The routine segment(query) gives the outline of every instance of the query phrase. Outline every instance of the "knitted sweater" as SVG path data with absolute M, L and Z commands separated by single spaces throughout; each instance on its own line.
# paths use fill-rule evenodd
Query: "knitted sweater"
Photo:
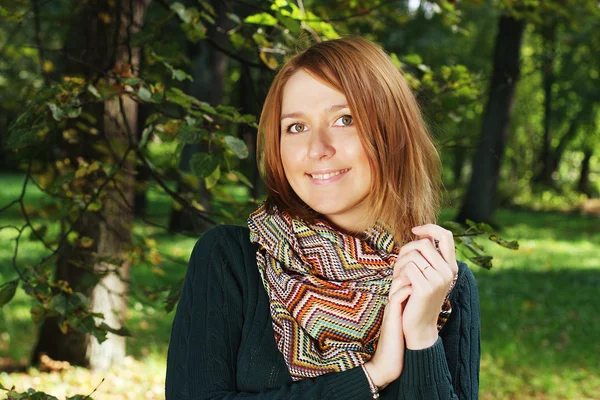
M 256 265 L 257 245 L 249 241 L 249 229 L 235 226 L 219 226 L 208 231 L 196 244 L 191 255 L 183 289 L 173 324 L 168 353 L 166 384 L 166 400 L 236 399 L 291 399 L 366 400 L 371 398 L 368 382 L 361 367 L 293 382 L 282 355 L 276 346 L 269 308 L 269 301 Z M 381 399 L 465 400 L 478 399 L 480 352 L 480 321 L 477 285 L 467 265 L 459 262 L 459 278 L 450 297 L 453 311 L 432 347 L 421 350 L 406 350 L 404 368 L 401 376 L 380 392 Z

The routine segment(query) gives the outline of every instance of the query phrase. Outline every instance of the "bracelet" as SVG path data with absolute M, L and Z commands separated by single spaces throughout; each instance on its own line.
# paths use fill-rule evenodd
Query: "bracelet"
M 364 372 L 366 377 L 369 384 L 370 390 L 372 394 L 372 399 L 377 400 L 375 399 L 379 399 L 379 392 L 377 387 L 374 383 L 367 370 L 363 363 L 361 366 Z

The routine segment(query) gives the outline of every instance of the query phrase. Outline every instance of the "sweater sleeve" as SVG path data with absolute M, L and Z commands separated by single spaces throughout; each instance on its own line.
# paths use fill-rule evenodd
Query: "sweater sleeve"
M 280 388 L 257 393 L 237 392 L 236 387 L 236 376 L 237 354 L 242 336 L 243 320 L 243 297 L 240 273 L 239 259 L 232 254 L 233 246 L 229 246 L 220 228 L 214 228 L 206 233 L 197 243 L 190 258 L 183 289 L 174 320 L 168 353 L 166 383 L 166 400 L 240 399 L 301 399 L 362 400 L 370 398 L 368 382 L 360 367 L 337 373 L 332 373 L 287 384 Z
M 397 400 L 447 400 L 451 399 L 470 400 L 478 399 L 479 374 L 480 362 L 480 316 L 478 291 L 475 279 L 472 273 L 464 263 L 459 263 L 459 271 L 460 277 L 456 287 L 457 291 L 451 298 L 453 305 L 453 317 L 458 319 L 458 323 L 448 332 L 441 333 L 436 343 L 430 348 L 419 350 L 407 350 L 405 354 L 405 367 L 399 379 Z M 456 346 L 458 351 L 445 351 L 444 346 Z M 449 370 L 456 371 L 453 377 Z

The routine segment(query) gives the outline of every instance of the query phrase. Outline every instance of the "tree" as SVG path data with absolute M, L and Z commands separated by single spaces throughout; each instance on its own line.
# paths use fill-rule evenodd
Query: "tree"
M 489 96 L 483 117 L 480 141 L 472 162 L 472 176 L 461 208 L 456 220 L 460 222 L 469 219 L 475 221 L 490 223 L 495 208 L 496 190 L 510 122 L 511 109 L 515 87 L 518 81 L 520 72 L 520 51 L 525 21 L 510 15 L 501 15 L 494 50 L 494 65 L 489 92 Z
M 77 2 L 58 0 L 51 4 L 65 9 L 58 19 L 40 18 L 32 70 L 37 72 L 38 91 L 25 92 L 27 101 L 14 108 L 7 145 L 11 153 L 25 168 L 22 195 L 0 208 L 0 213 L 12 207 L 19 208 L 20 224 L 0 227 L 15 230 L 13 266 L 15 278 L 0 287 L 0 306 L 7 304 L 19 284 L 33 300 L 32 315 L 35 321 L 43 321 L 33 361 L 45 350 L 53 358 L 102 369 L 123 354 L 123 339 L 114 336 L 127 334 L 118 313 L 127 301 L 127 290 L 154 300 L 166 298 L 165 310 L 172 311 L 182 285 L 160 283 L 151 288 L 138 286 L 128 277 L 129 264 L 159 270 L 166 255 L 159 252 L 153 239 L 133 230 L 133 168 L 143 168 L 153 189 L 160 191 L 190 216 L 208 226 L 219 223 L 243 223 L 262 194 L 243 171 L 249 171 L 248 146 L 256 139 L 256 116 L 274 71 L 285 59 L 310 42 L 339 37 L 339 33 L 356 32 L 360 28 L 385 38 L 385 20 L 392 25 L 415 17 L 407 9 L 391 3 L 331 2 L 316 4 L 312 11 L 300 2 L 245 2 L 233 11 L 229 2 L 171 2 L 156 0 L 149 5 L 138 0 Z M 476 100 L 478 91 L 470 70 L 461 64 L 428 66 L 416 52 L 397 45 L 398 55 L 392 51 L 393 59 L 430 110 L 453 123 L 469 111 L 465 106 Z M 30 238 L 46 248 L 43 259 L 24 263 L 18 242 Z M 191 69 L 183 41 L 219 60 Z M 173 189 L 181 181 L 194 188 L 204 185 L 213 199 L 214 212 L 208 214 L 202 202 L 205 196 L 196 190 L 180 191 Z M 24 197 L 32 185 L 43 191 L 43 201 L 32 211 Z M 185 145 L 201 145 L 201 151 L 191 155 L 189 172 L 179 166 Z M 457 23 L 457 11 L 448 3 L 444 12 L 450 15 L 438 37 L 448 34 Z M 111 343 L 105 338 L 116 339 L 110 354 L 89 358 L 96 342 Z M 168 229 L 142 213 L 136 221 L 138 228 Z M 230 67 L 220 83 L 208 69 L 227 60 Z M 203 77 L 224 90 L 223 95 L 205 97 Z M 57 32 L 57 26 L 69 26 L 72 30 L 55 33 L 52 50 L 46 48 L 47 31 Z M 231 194 L 231 188 L 246 190 L 241 201 Z M 478 254 L 473 260 L 489 267 L 489 258 Z M 51 63 L 56 67 L 52 74 L 40 67 Z M 222 21 L 233 21 L 233 28 L 223 30 Z M 474 226 L 466 237 L 485 229 Z M 142 14 L 155 15 L 142 24 Z M 75 30 L 77 20 L 89 22 Z M 96 308 L 112 301 L 115 307 Z M 256 173 L 249 177 L 255 182 L 260 179 Z M 210 33 L 221 32 L 219 40 Z M 37 3 L 43 12 L 45 2 Z M 145 65 L 140 67 L 141 51 Z M 142 105 L 146 115 L 139 116 Z
M 131 249 L 131 232 L 133 221 L 134 168 L 135 160 L 130 151 L 124 151 L 135 138 L 137 115 L 137 104 L 130 98 L 113 97 L 101 103 L 86 107 L 82 111 L 94 116 L 101 141 L 86 137 L 63 142 L 64 156 L 74 164 L 79 160 L 89 168 L 104 158 L 98 147 L 110 148 L 113 161 L 121 167 L 107 184 L 100 210 L 83 215 L 70 226 L 69 230 L 87 241 L 82 247 L 80 240 L 74 243 L 64 242 L 58 251 L 55 282 L 66 282 L 70 288 L 87 296 L 92 313 L 100 315 L 111 329 L 117 331 L 123 327 L 127 301 L 127 280 L 130 263 L 125 254 Z M 96 0 L 81 9 L 80 19 L 96 22 L 77 26 L 82 30 L 69 36 L 79 42 L 72 45 L 81 54 L 86 54 L 81 62 L 67 62 L 67 75 L 82 75 L 92 81 L 98 72 L 91 68 L 97 65 L 103 71 L 118 71 L 123 75 L 134 77 L 139 66 L 139 48 L 131 48 L 130 35 L 141 26 L 147 4 L 146 0 L 133 0 L 121 2 L 116 6 L 105 0 Z M 107 369 L 115 363 L 119 363 L 125 358 L 125 338 L 109 332 L 106 339 L 101 343 L 94 337 L 57 323 L 57 317 L 50 317 L 42 323 L 35 348 L 32 355 L 32 361 L 37 362 L 41 354 L 47 354 L 52 358 L 98 369 Z M 85 185 L 82 191 L 84 195 L 93 196 L 95 185 Z M 105 260 L 99 261 L 93 258 L 94 253 Z M 93 170 L 89 178 L 97 176 Z M 71 300 L 64 295 L 64 302 Z

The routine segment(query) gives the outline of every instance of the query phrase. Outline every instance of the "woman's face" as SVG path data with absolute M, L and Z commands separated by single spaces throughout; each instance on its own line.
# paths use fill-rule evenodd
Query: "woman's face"
M 284 86 L 280 127 L 281 136 L 280 149 L 283 167 L 287 179 L 295 193 L 312 209 L 328 218 L 330 222 L 345 230 L 358 232 L 368 228 L 360 225 L 368 209 L 365 200 L 371 189 L 372 184 L 371 171 L 367 156 L 360 141 L 358 132 L 344 94 L 333 89 L 314 78 L 302 69 L 293 75 Z

